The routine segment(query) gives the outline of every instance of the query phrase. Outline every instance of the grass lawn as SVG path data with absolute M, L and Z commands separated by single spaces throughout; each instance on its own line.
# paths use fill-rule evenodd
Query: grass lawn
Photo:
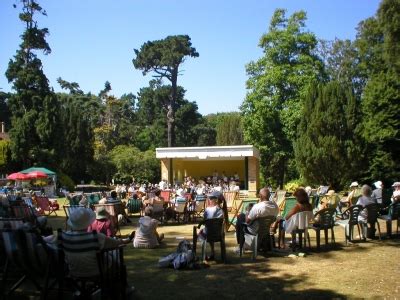
M 197 270 L 186 270 L 160 269 L 157 264 L 159 258 L 174 252 L 179 242 L 178 237 L 185 237 L 191 241 L 193 224 L 184 225 L 170 224 L 160 227 L 158 231 L 166 235 L 165 241 L 159 249 L 136 249 L 130 244 L 124 249 L 124 256 L 128 271 L 128 282 L 136 288 L 136 299 L 182 299 L 186 297 L 196 299 L 218 298 L 235 299 L 310 299 L 380 298 L 393 299 L 400 298 L 400 238 L 386 239 L 385 231 L 386 227 L 382 221 L 381 226 L 384 239 L 365 242 L 357 242 L 346 247 L 344 241 L 344 229 L 338 226 L 335 228 L 336 246 L 325 248 L 323 242 L 320 253 L 315 251 L 315 232 L 310 230 L 312 250 L 304 257 L 288 257 L 291 251 L 268 252 L 265 258 L 261 252 L 256 261 L 251 261 L 251 253 L 247 253 L 241 258 L 231 250 L 236 246 L 233 230 L 226 234 L 228 264 L 220 263 L 219 244 L 216 244 L 216 254 L 217 262 L 211 262 L 208 268 Z M 55 229 L 59 227 L 64 228 L 65 214 L 60 210 L 57 217 L 53 216 L 49 218 L 49 224 Z M 122 227 L 122 234 L 127 236 L 136 226 L 139 216 L 132 216 L 133 225 Z

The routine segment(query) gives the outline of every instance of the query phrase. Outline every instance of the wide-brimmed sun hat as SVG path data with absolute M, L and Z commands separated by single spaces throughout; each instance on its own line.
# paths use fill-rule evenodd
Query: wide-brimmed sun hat
M 359 185 L 357 181 L 353 182 L 352 182 L 350 186 L 351 187 L 358 187 Z
M 400 182 L 394 182 L 392 186 L 392 187 L 396 187 L 400 186 Z
M 105 207 L 100 206 L 100 207 L 97 208 L 96 213 L 96 219 L 98 220 L 107 219 L 108 217 L 108 213 Z
M 87 229 L 89 225 L 93 223 L 93 222 L 96 218 L 96 215 L 91 209 L 82 207 L 83 208 L 79 208 L 72 210 L 72 211 L 67 222 L 69 227 L 74 230 L 82 230 Z

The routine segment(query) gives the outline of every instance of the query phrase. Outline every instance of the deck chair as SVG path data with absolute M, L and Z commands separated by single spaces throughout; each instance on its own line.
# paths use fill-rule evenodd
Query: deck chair
M 191 217 L 193 217 L 193 219 L 196 223 L 197 218 L 201 218 L 205 208 L 206 198 L 206 196 L 204 195 L 196 195 L 195 199 L 191 203 L 191 207 L 187 207 L 188 220 L 191 220 Z
M 16 229 L 23 225 L 24 221 L 22 218 L 0 218 L 0 229 L 8 228 L 15 229 Z
M 331 233 L 331 243 L 335 243 L 334 229 L 335 223 L 334 216 L 335 218 L 335 212 L 336 212 L 335 208 L 327 208 L 317 212 L 314 216 L 314 220 L 316 220 L 313 225 L 312 227 L 316 232 L 317 249 L 319 250 L 320 248 L 320 233 L 322 229 L 324 231 L 325 241 L 325 245 L 329 244 L 328 243 L 328 232 L 330 229 Z
M 68 195 L 67 198 L 69 201 L 69 205 L 79 205 L 79 203 L 82 199 L 83 195 L 81 194 L 76 194 L 72 195 Z
M 187 213 L 187 199 L 183 197 L 177 197 L 175 200 L 175 208 L 174 206 L 175 219 L 179 224 L 181 219 L 183 222 L 187 221 L 188 218 Z
M 41 299 L 46 299 L 48 290 L 53 287 L 60 281 L 60 276 L 63 272 L 58 269 L 56 257 L 56 251 L 49 248 L 36 229 L 2 229 L 0 231 L 7 257 L 7 259 L 3 275 L 2 291 L 8 296 L 26 280 L 31 281 L 37 290 L 41 292 Z M 22 276 L 13 286 L 8 289 L 4 286 L 11 268 L 18 270 Z
M 348 215 L 349 217 L 348 219 L 342 220 L 337 220 L 336 223 L 337 224 L 345 228 L 345 242 L 347 246 L 348 242 L 353 240 L 354 230 L 354 226 L 357 226 L 360 238 L 361 241 L 361 237 L 360 226 L 358 220 L 358 216 L 363 208 L 361 205 L 353 205 L 343 212 L 343 213 Z
M 363 234 L 364 238 L 367 237 L 373 238 L 375 234 L 375 224 L 377 225 L 378 229 L 379 238 L 381 241 L 381 236 L 380 225 L 378 221 L 379 212 L 382 206 L 376 203 L 370 203 L 363 208 L 367 210 L 367 221 L 365 222 L 359 222 L 363 230 Z M 370 226 L 368 229 L 368 225 Z
M 171 197 L 171 191 L 163 190 L 160 195 L 164 200 L 165 203 L 170 203 Z
M 286 194 L 286 190 L 277 190 L 275 194 L 275 199 L 274 199 L 278 206 L 279 207 L 283 207 L 282 204 L 285 199 Z
M 141 200 L 140 199 L 130 198 L 127 203 L 127 208 L 128 214 L 132 215 L 130 214 L 140 213 L 141 216 L 142 214 L 142 210 L 143 204 Z
M 223 195 L 225 199 L 228 213 L 233 212 L 231 211 L 236 209 L 235 208 L 234 203 L 238 195 L 236 191 L 231 191 L 227 192 L 224 192 Z
M 34 226 L 38 226 L 38 217 L 35 209 L 32 207 L 25 205 L 13 205 L 12 207 L 11 205 L 12 216 L 16 218 L 21 218 L 26 222 L 30 223 Z
M 388 236 L 391 237 L 392 233 L 392 223 L 393 221 L 397 221 L 396 230 L 397 235 L 399 234 L 399 230 L 400 224 L 399 226 L 400 216 L 400 202 L 396 203 L 392 203 L 388 208 L 388 214 L 379 216 L 378 218 L 386 221 L 386 231 Z
M 100 251 L 100 247 L 96 231 L 90 232 L 66 232 L 59 229 L 58 230 L 59 261 L 65 262 L 66 266 L 65 265 L 66 273 L 65 280 L 69 281 L 78 295 L 83 299 L 90 299 L 92 294 L 100 290 L 100 271 L 98 267 L 97 252 Z M 81 255 L 85 257 L 86 268 L 86 272 L 82 270 L 80 265 L 81 261 L 80 259 L 76 260 L 75 257 Z M 91 270 L 90 274 L 87 270 Z
M 65 228 L 66 230 L 68 226 L 68 222 L 67 224 L 70 215 L 72 211 L 76 209 L 86 207 L 82 205 L 63 205 L 63 211 L 64 209 L 66 219 L 65 220 Z
M 116 248 L 106 249 L 97 252 L 97 260 L 100 276 L 99 274 L 99 279 L 102 299 L 126 299 L 127 283 L 127 275 L 126 268 L 124 262 L 123 249 L 122 245 Z
M 252 250 L 252 259 L 254 260 L 256 259 L 259 246 L 261 246 L 265 253 L 267 249 L 267 245 L 272 251 L 273 247 L 273 240 L 271 239 L 270 230 L 271 225 L 276 221 L 276 217 L 272 216 L 266 216 L 253 221 L 254 222 L 258 222 L 258 232 L 255 234 L 250 233 L 244 225 L 243 230 L 243 234 L 241 235 L 240 248 L 240 257 L 243 254 L 245 245 L 249 245 Z
M 214 243 L 219 242 L 221 247 L 221 258 L 224 263 L 226 263 L 226 250 L 225 241 L 224 222 L 224 218 L 216 218 L 212 219 L 207 219 L 202 222 L 200 222 L 198 226 L 193 226 L 193 250 L 196 254 L 198 236 L 197 233 L 197 229 L 200 229 L 201 226 L 204 225 L 207 233 L 205 239 L 200 239 L 202 251 L 202 261 L 205 261 L 206 257 L 206 251 L 207 243 Z
M 49 215 L 53 213 L 57 216 L 56 210 L 55 208 L 51 206 L 51 203 L 48 197 L 36 197 L 37 205 L 39 209 L 39 213 L 42 214 L 49 216 Z M 47 211 L 47 215 L 46 213 Z
M 313 219 L 313 213 L 310 211 L 303 211 L 295 214 L 287 220 L 286 219 L 286 223 L 285 232 L 292 234 L 292 250 L 295 251 L 296 249 L 296 235 L 298 235 L 299 245 L 299 249 L 303 248 L 302 244 L 303 240 L 303 233 L 304 235 L 304 246 L 307 246 L 307 240 L 309 248 L 311 248 L 310 239 L 308 232 L 311 222 Z

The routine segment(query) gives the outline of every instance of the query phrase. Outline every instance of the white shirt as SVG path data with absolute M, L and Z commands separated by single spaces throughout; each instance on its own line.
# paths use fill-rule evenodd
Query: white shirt
M 258 218 L 269 216 L 276 216 L 278 215 L 279 209 L 277 205 L 274 201 L 261 201 L 253 206 L 248 215 L 248 219 L 252 220 L 252 221 Z

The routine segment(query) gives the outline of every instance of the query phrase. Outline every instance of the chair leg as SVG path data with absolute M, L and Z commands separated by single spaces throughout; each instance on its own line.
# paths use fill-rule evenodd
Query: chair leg
M 221 258 L 224 264 L 226 263 L 226 248 L 225 241 L 223 238 L 220 243 L 221 247 Z
M 303 248 L 303 239 L 302 232 L 300 232 L 298 233 L 299 237 L 299 247 L 300 249 Z
M 335 244 L 335 240 L 334 227 L 332 227 L 331 230 L 331 241 L 334 245 Z
M 296 233 L 292 233 L 292 251 L 295 252 L 296 244 Z
M 378 221 L 375 223 L 377 223 L 379 238 L 379 240 L 381 240 L 381 236 L 380 225 Z
M 207 240 L 204 240 L 202 246 L 202 261 L 204 262 L 206 259 L 206 254 Z
M 306 234 L 308 242 L 309 249 L 311 250 L 310 236 L 308 230 L 306 230 Z
M 196 255 L 197 243 L 197 231 L 196 226 L 193 226 L 193 251 L 194 255 Z
M 252 259 L 255 260 L 257 256 L 258 246 L 258 235 L 256 235 L 253 239 L 253 248 Z
M 329 236 L 328 232 L 328 228 L 324 228 L 325 243 L 325 246 L 327 246 L 329 242 L 328 241 L 328 234 Z
M 316 229 L 316 235 L 317 249 L 318 251 L 320 248 L 320 229 L 318 229 L 320 228 Z

